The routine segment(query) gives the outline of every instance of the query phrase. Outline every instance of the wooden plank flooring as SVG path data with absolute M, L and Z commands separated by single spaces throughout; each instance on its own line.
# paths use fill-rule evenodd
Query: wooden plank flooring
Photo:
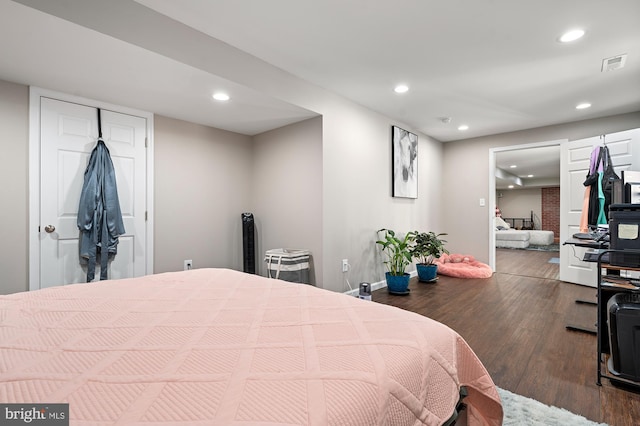
M 497 272 L 490 279 L 460 279 L 442 276 L 433 284 L 420 283 L 414 277 L 410 285 L 411 293 L 406 296 L 391 296 L 383 289 L 373 292 L 373 301 L 395 306 L 424 315 L 446 324 L 464 337 L 484 364 L 497 386 L 582 415 L 593 421 L 603 422 L 613 426 L 640 425 L 640 391 L 630 392 L 611 385 L 607 379 L 603 379 L 603 387 L 596 386 L 596 336 L 568 330 L 564 327 L 569 322 L 593 327 L 597 317 L 595 306 L 574 303 L 577 298 L 595 300 L 596 289 L 558 281 L 559 264 L 548 263 L 549 259 L 558 256 L 558 252 L 544 252 L 504 249 L 498 249 L 497 254 Z

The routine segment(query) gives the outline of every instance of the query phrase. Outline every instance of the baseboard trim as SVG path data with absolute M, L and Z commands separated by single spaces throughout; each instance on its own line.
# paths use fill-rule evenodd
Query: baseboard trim
M 378 282 L 372 283 L 370 283 L 371 287 L 371 291 L 374 291 L 383 288 L 387 287 L 386 280 L 383 280 Z M 358 288 L 344 292 L 344 294 L 351 296 L 358 297 L 359 295 L 359 288 Z M 415 271 L 410 272 L 410 276 L 413 277 L 417 276 L 417 271 L 413 270 Z

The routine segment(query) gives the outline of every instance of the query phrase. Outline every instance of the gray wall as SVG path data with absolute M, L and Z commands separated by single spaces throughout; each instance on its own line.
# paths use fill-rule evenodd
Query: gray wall
M 250 137 L 226 131 L 156 115 L 154 119 L 154 172 L 155 203 L 154 242 L 154 272 L 183 270 L 183 260 L 192 259 L 194 268 L 213 267 L 223 267 L 242 270 L 242 248 L 241 213 L 251 208 L 250 191 L 252 179 L 252 143 Z
M 279 248 L 306 249 L 311 251 L 311 263 L 310 282 L 322 286 L 322 267 L 323 262 L 322 241 L 322 117 L 317 117 L 255 136 L 253 140 L 253 155 L 251 195 L 251 207 L 255 217 L 257 236 L 257 256 L 258 270 L 261 275 L 266 275 L 266 268 L 263 261 L 265 250 Z
M 408 130 L 414 130 L 353 104 L 338 100 L 327 99 L 327 104 L 320 107 L 323 118 L 323 213 L 324 287 L 337 291 L 348 290 L 346 279 L 354 289 L 362 281 L 373 283 L 384 281 L 384 267 L 375 243 L 377 229 L 390 228 L 402 233 L 412 230 L 440 230 L 439 201 L 441 194 L 441 173 L 442 143 L 418 132 L 418 199 L 391 198 L 391 170 L 392 156 L 390 136 L 392 123 Z M 341 272 L 341 260 L 347 258 L 353 267 L 346 275 Z
M 574 140 L 640 127 L 640 112 L 576 122 L 466 140 L 443 143 L 443 196 L 441 200 L 443 211 L 444 226 L 450 233 L 448 240 L 450 251 L 472 254 L 479 260 L 489 263 L 489 214 L 494 215 L 494 206 L 479 207 L 479 198 L 489 199 L 489 149 L 497 147 L 511 146 L 563 139 Z
M 28 286 L 27 280 L 28 268 L 28 180 L 28 87 L 10 83 L 0 80 L 0 152 L 2 152 L 0 164 L 0 198 L 1 202 L 0 213 L 0 235 L 3 241 L 0 247 L 0 294 L 7 294 L 26 290 Z
M 519 189 L 508 189 L 496 191 L 502 194 L 501 198 L 496 198 L 497 205 L 500 207 L 503 217 L 512 218 L 530 218 L 532 210 L 538 222 L 542 214 L 542 190 L 539 188 L 521 188 Z M 522 222 L 517 222 L 516 226 L 522 226 Z

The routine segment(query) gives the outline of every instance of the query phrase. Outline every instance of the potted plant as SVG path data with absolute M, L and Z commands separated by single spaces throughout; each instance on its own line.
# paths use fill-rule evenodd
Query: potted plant
M 383 228 L 377 231 L 380 238 L 376 243 L 385 257 L 384 263 L 386 267 L 387 271 L 385 275 L 389 293 L 394 294 L 408 294 L 408 288 L 410 275 L 406 272 L 406 268 L 412 263 L 413 259 L 411 250 L 415 236 L 414 232 L 409 232 L 402 237 L 397 236 L 393 230 Z
M 431 231 L 427 232 L 422 232 L 414 231 L 414 243 L 411 249 L 411 254 L 417 261 L 416 267 L 418 274 L 419 280 L 423 282 L 431 282 L 435 281 L 437 274 L 437 265 L 433 262 L 444 253 L 448 254 L 449 252 L 444 246 L 447 241 L 440 238 L 440 237 L 448 234 L 444 233 L 437 234 Z

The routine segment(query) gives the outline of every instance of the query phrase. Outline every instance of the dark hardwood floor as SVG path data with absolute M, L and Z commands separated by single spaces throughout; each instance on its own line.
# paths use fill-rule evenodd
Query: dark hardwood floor
M 422 283 L 413 278 L 410 285 L 411 293 L 406 296 L 391 296 L 383 288 L 372 293 L 374 301 L 395 306 L 424 315 L 446 324 L 464 337 L 484 364 L 497 386 L 579 414 L 591 420 L 615 426 L 640 425 L 640 391 L 631 392 L 614 386 L 605 378 L 601 387 L 596 385 L 596 336 L 585 333 L 567 330 L 564 325 L 572 323 L 593 327 L 597 316 L 595 306 L 575 304 L 576 299 L 596 300 L 596 289 L 558 281 L 559 265 L 547 262 L 553 257 L 558 257 L 558 253 L 503 249 L 497 249 L 497 271 L 490 279 L 460 279 L 442 276 L 434 284 Z

